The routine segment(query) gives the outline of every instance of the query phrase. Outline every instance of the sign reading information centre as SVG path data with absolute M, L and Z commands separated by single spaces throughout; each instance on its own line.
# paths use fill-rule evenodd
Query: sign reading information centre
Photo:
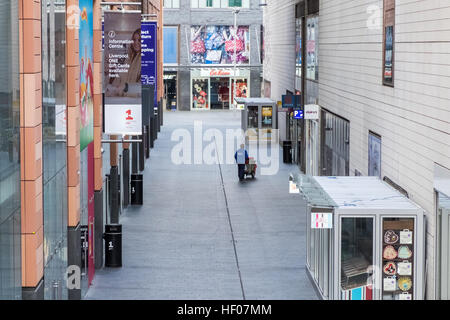
M 142 135 L 142 111 L 141 62 L 141 13 L 105 12 L 104 19 L 104 68 L 105 72 L 104 76 L 105 86 L 105 134 L 130 135 Z

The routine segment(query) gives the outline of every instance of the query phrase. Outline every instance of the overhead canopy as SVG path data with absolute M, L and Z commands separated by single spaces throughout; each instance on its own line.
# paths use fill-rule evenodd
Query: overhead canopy
M 302 193 L 307 199 L 311 206 L 328 207 L 332 207 L 342 209 L 372 209 L 376 210 L 380 209 L 399 210 L 416 210 L 421 208 L 412 201 L 382 181 L 377 177 L 370 177 L 358 176 L 352 177 L 342 176 L 336 177 L 314 176 L 309 176 L 300 174 L 294 177 L 294 181 Z
M 239 104 L 254 105 L 265 105 L 263 104 L 271 105 L 276 104 L 276 101 L 272 100 L 268 98 L 235 98 L 235 102 Z

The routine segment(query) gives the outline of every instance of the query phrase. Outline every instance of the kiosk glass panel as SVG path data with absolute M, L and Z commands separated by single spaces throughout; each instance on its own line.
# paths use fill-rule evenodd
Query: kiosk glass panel
M 370 278 L 374 261 L 373 251 L 374 218 L 370 217 L 366 218 L 358 217 L 343 217 L 341 223 L 341 292 L 344 299 L 353 294 L 352 300 L 357 300 L 355 297 L 356 292 L 367 294 L 366 287 L 372 284 Z M 361 300 L 364 300 L 361 296 Z
M 247 128 L 250 129 L 258 129 L 258 106 L 248 106 L 248 123 Z
M 262 128 L 266 128 L 264 129 L 270 128 L 268 129 L 272 128 L 273 118 L 273 111 L 272 107 L 262 107 Z

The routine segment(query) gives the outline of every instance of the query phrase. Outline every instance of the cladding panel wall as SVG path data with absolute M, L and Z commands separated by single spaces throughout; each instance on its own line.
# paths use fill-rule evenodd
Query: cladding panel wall
M 395 0 L 395 88 L 382 86 L 383 42 L 383 0 L 321 0 L 320 5 L 320 75 L 319 98 L 321 106 L 350 120 L 350 172 L 358 170 L 364 174 L 368 174 L 368 134 L 370 130 L 382 136 L 382 177 L 387 176 L 409 192 L 411 199 L 427 210 L 427 253 L 428 257 L 427 298 L 434 298 L 434 262 L 435 208 L 433 188 L 433 172 L 434 162 L 450 169 L 450 3 L 437 0 Z

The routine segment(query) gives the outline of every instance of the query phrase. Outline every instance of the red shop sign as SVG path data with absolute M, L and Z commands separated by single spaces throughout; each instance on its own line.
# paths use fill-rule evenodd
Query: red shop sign
M 210 76 L 227 76 L 231 75 L 231 72 L 229 71 L 224 70 L 220 70 L 212 69 L 210 72 Z

